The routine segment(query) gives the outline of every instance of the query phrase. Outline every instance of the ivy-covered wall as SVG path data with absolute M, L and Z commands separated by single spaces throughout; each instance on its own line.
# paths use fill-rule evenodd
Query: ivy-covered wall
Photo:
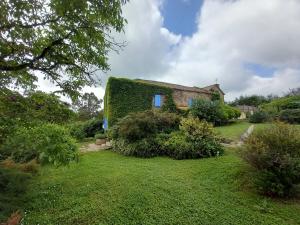
M 155 94 L 164 95 L 165 99 L 162 109 L 164 110 L 175 111 L 176 107 L 172 97 L 173 90 L 169 88 L 151 84 L 145 83 L 141 81 L 137 81 L 123 78 L 110 77 L 107 83 L 106 88 L 104 99 L 104 116 L 108 123 L 108 127 L 111 127 L 118 119 L 123 117 L 127 115 L 128 113 L 142 111 L 150 109 L 153 107 L 153 98 Z

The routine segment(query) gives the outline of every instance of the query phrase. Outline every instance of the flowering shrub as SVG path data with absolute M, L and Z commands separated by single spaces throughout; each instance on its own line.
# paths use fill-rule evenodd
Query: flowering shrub
M 287 196 L 291 196 L 295 193 L 296 185 L 300 183 L 300 133 L 299 129 L 287 124 L 277 123 L 270 127 L 260 130 L 255 131 L 247 140 L 242 152 L 243 158 L 258 171 L 257 184 L 259 190 L 263 193 L 272 196 L 277 196 L 282 197 Z

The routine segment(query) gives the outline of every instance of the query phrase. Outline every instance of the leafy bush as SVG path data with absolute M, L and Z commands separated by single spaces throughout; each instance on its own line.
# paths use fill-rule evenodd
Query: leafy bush
M 77 139 L 77 140 L 81 140 L 85 138 L 94 137 L 96 133 L 103 133 L 104 131 L 102 125 L 103 123 L 101 119 L 96 118 L 83 122 L 78 122 L 71 124 L 67 126 L 70 132 L 71 136 Z
M 179 124 L 179 118 L 176 114 L 172 113 L 155 111 L 143 111 L 145 112 L 132 113 L 123 118 L 112 128 L 110 130 L 108 134 L 111 139 L 116 139 L 121 138 L 127 141 L 135 141 L 152 136 L 154 136 L 159 133 L 169 133 L 174 130 L 178 130 Z
M 290 123 L 298 123 L 299 125 L 300 121 L 300 108 L 296 109 L 289 109 L 283 110 L 280 112 L 280 116 L 279 117 L 281 121 L 284 121 Z
M 237 118 L 240 116 L 240 111 L 237 109 L 228 105 L 221 103 L 223 102 L 217 101 L 213 101 L 202 99 L 195 99 L 192 104 L 190 111 L 191 115 L 200 119 L 201 120 L 205 120 L 214 124 L 215 125 L 220 125 L 228 123 L 230 119 L 231 120 Z
M 40 91 L 30 93 L 28 96 L 24 96 L 17 92 L 6 89 L 2 90 L 1 88 L 0 95 L 0 145 L 3 144 L 6 138 L 14 133 L 18 127 L 28 127 L 35 126 L 42 123 L 48 122 L 62 124 L 69 122 L 75 118 L 75 114 L 69 107 L 69 105 L 61 101 L 58 97 L 53 94 L 47 94 Z
M 257 183 L 259 190 L 265 194 L 272 196 L 278 196 L 282 197 L 287 196 L 291 196 L 295 193 L 296 185 L 300 183 L 300 133 L 298 129 L 290 125 L 280 123 L 276 123 L 270 127 L 260 130 L 255 131 L 247 140 L 243 149 L 243 158 L 258 171 Z
M 74 139 L 70 135 L 67 129 L 63 128 L 62 126 L 51 124 L 46 124 L 31 128 L 20 128 L 12 135 L 7 138 L 2 148 L 2 152 L 7 156 L 11 156 L 15 161 L 20 162 L 27 162 L 35 158 L 37 158 L 39 162 L 44 163 L 51 163 L 55 165 L 67 164 L 71 161 L 77 159 L 77 146 Z
M 96 133 L 94 137 L 96 139 L 103 139 L 107 138 L 107 135 L 103 133 Z
M 299 108 L 300 101 L 300 97 L 299 95 L 297 96 L 289 96 L 276 99 L 267 104 L 263 104 L 261 107 L 262 110 L 267 112 L 270 114 L 275 116 L 279 114 L 280 112 L 281 111 L 287 109 L 292 109 Z
M 67 127 L 69 131 L 71 136 L 77 140 L 81 141 L 82 140 L 86 137 L 86 133 L 84 131 L 84 122 L 76 122 L 71 124 L 70 124 L 65 127 Z
M 22 202 L 22 196 L 24 195 L 30 180 L 33 174 L 37 173 L 38 165 L 35 161 L 31 161 L 27 163 L 22 164 L 16 163 L 11 159 L 6 160 L 1 162 L 0 165 L 0 221 L 6 220 L 6 219 L 12 212 L 16 212 L 19 209 Z M 13 224 L 18 224 L 17 222 Z
M 223 154 L 224 151 L 214 130 L 212 125 L 205 121 L 201 121 L 197 118 L 182 118 L 180 126 L 180 132 L 172 133 L 171 137 L 166 143 L 169 154 L 173 157 L 177 159 L 194 158 L 198 158 L 215 156 Z
M 241 114 L 240 110 L 234 107 L 228 106 L 230 105 L 222 104 L 220 105 L 221 111 L 220 115 L 221 114 L 222 115 L 221 118 L 221 123 L 223 124 L 227 123 L 231 120 L 233 119 L 237 119 Z
M 12 169 L 16 169 L 21 171 L 26 172 L 33 174 L 35 174 L 37 173 L 39 168 L 39 164 L 37 163 L 36 159 L 34 159 L 28 162 L 22 163 L 18 163 L 14 162 L 11 158 L 8 158 L 0 162 L 0 166 L 3 168 Z
M 127 116 L 114 126 L 114 130 L 111 130 L 110 136 L 113 137 L 113 149 L 118 152 L 127 155 L 142 157 L 151 157 L 161 155 L 167 155 L 176 159 L 185 159 L 215 156 L 224 152 L 215 133 L 212 125 L 204 121 L 202 122 L 197 118 L 181 119 L 180 131 L 178 131 L 177 117 L 176 116 L 163 113 L 162 114 L 155 112 L 145 112 L 143 113 L 139 113 L 135 120 L 134 114 Z M 174 132 L 169 133 L 172 129 Z
M 17 169 L 6 168 L 0 167 L 0 188 L 1 192 L 8 192 L 13 194 L 16 195 L 23 194 L 26 189 L 26 185 L 30 178 L 32 177 L 30 173 L 28 173 L 21 171 Z
M 261 123 L 266 122 L 269 118 L 267 113 L 263 111 L 258 111 L 254 112 L 251 116 L 250 114 L 249 121 L 249 122 L 254 123 Z
M 190 110 L 191 115 L 200 119 L 201 120 L 205 120 L 208 122 L 210 122 L 216 124 L 221 122 L 220 116 L 221 118 L 220 110 L 220 106 L 218 101 L 212 101 L 201 99 L 195 99 L 192 104 Z
M 85 137 L 94 137 L 96 133 L 102 132 L 103 133 L 104 131 L 102 126 L 103 122 L 101 119 L 94 118 L 94 119 L 89 120 L 84 123 L 83 126 L 83 132 L 85 133 Z
M 130 156 L 143 157 L 152 157 L 156 156 L 161 155 L 160 148 L 160 147 L 155 137 L 147 137 L 149 138 L 145 138 L 131 142 L 129 142 L 124 139 L 118 139 L 113 141 L 113 149 L 118 152 L 122 154 Z

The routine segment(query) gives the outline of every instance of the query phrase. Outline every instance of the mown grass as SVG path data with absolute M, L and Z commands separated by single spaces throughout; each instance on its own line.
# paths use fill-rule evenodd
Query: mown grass
M 222 137 L 235 141 L 239 140 L 242 134 L 252 125 L 254 125 L 254 129 L 261 129 L 266 127 L 270 125 L 271 124 L 265 123 L 255 124 L 247 122 L 248 121 L 239 121 L 235 122 L 225 126 L 215 127 L 216 130 Z
M 108 151 L 86 154 L 81 157 L 79 162 L 66 167 L 55 168 L 50 166 L 42 168 L 40 176 L 31 183 L 27 196 L 29 203 L 26 207 L 26 212 L 23 224 L 65 224 L 157 224 L 203 224 L 208 225 L 237 224 L 299 224 L 300 218 L 300 202 L 295 200 L 283 201 L 260 197 L 245 181 L 250 179 L 243 173 L 247 167 L 243 161 L 232 151 L 227 151 L 226 155 L 222 157 L 196 160 L 173 160 L 169 158 L 159 157 L 146 159 L 127 157 Z

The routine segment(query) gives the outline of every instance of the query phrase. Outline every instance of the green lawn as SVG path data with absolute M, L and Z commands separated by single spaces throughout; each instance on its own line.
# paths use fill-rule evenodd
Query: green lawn
M 75 163 L 67 167 L 54 168 L 49 166 L 42 169 L 39 177 L 33 180 L 27 197 L 30 201 L 26 208 L 26 215 L 24 219 L 24 224 L 43 224 L 47 225 L 54 224 L 121 224 L 201 224 L 210 225 L 247 224 L 251 225 L 268 224 L 300 224 L 300 201 L 290 200 L 285 202 L 262 197 L 258 195 L 247 185 L 243 185 L 248 178 L 244 172 L 246 166 L 236 155 L 233 150 L 227 151 L 226 155 L 218 158 L 195 160 L 174 160 L 162 157 L 146 159 L 127 157 L 108 151 L 86 154 L 81 157 L 79 163 Z
M 267 127 L 270 124 L 265 123 L 257 124 L 253 124 L 246 121 L 237 121 L 237 122 L 224 126 L 219 127 L 215 127 L 216 131 L 223 137 L 228 139 L 236 141 L 240 139 L 241 135 L 252 125 L 254 125 L 254 129 L 259 129 Z

